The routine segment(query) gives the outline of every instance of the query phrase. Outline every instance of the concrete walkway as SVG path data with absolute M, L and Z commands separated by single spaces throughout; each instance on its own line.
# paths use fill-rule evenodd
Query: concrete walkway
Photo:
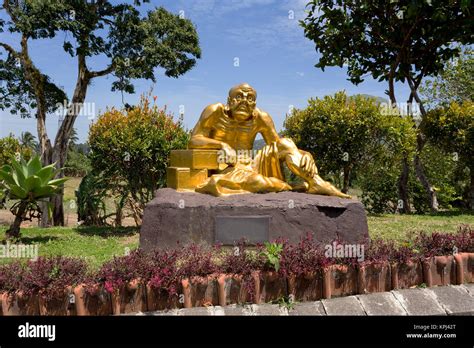
M 359 295 L 309 302 L 295 303 L 291 309 L 274 304 L 248 305 L 240 305 L 201 307 L 142 313 L 136 315 L 171 315 L 184 316 L 207 315 L 313 315 L 321 316 L 328 315 L 447 315 L 474 315 L 474 284 L 459 285 L 428 288 L 419 288 L 395 290 L 388 292 Z

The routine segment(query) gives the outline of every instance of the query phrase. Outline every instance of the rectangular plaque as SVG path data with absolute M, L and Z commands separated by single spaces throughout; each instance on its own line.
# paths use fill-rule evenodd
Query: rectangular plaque
M 224 245 L 231 245 L 245 238 L 250 244 L 262 243 L 269 240 L 269 228 L 270 216 L 216 216 L 215 221 L 215 241 L 223 244 Z

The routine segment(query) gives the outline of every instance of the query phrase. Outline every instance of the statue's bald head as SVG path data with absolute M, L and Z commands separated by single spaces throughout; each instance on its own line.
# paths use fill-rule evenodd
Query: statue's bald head
M 242 83 L 233 87 L 229 90 L 229 98 L 239 91 L 242 91 L 248 93 L 248 92 L 252 92 L 256 98 L 257 95 L 256 90 L 247 83 Z
M 231 88 L 229 94 L 227 102 L 227 110 L 229 110 L 231 116 L 240 121 L 246 120 L 253 116 L 256 105 L 256 92 L 248 83 L 243 83 L 238 85 Z

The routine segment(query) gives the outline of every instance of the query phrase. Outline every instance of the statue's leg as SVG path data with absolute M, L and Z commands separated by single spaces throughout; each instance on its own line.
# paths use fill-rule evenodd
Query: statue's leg
M 276 178 L 270 177 L 266 177 L 257 173 L 253 173 L 247 177 L 243 186 L 244 189 L 250 192 L 278 192 L 291 190 L 291 186 L 285 182 Z
M 307 182 L 308 186 L 307 192 L 309 193 L 334 196 L 345 198 L 351 198 L 350 196 L 343 193 L 331 184 L 320 177 L 317 173 L 311 176 L 301 168 L 301 160 L 303 155 L 291 139 L 286 138 L 282 138 L 278 144 L 279 158 L 285 161 L 289 169 L 295 174 L 302 178 Z M 314 164 L 314 160 L 311 156 L 311 160 Z

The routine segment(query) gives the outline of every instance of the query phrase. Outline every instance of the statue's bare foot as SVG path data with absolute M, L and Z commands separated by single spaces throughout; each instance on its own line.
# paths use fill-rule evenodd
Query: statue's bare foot
M 309 184 L 307 182 L 303 182 L 301 183 L 293 184 L 292 187 L 291 191 L 298 192 L 307 192 L 309 187 Z
M 314 194 L 324 195 L 340 197 L 341 198 L 351 199 L 352 197 L 349 195 L 345 194 L 334 187 L 330 188 L 324 187 L 323 189 L 322 187 L 310 186 L 307 192 L 307 193 Z
M 323 180 L 319 175 L 315 175 L 315 177 L 309 183 L 309 187 L 307 193 L 334 196 L 342 198 L 351 199 L 352 197 L 342 192 L 328 182 Z

